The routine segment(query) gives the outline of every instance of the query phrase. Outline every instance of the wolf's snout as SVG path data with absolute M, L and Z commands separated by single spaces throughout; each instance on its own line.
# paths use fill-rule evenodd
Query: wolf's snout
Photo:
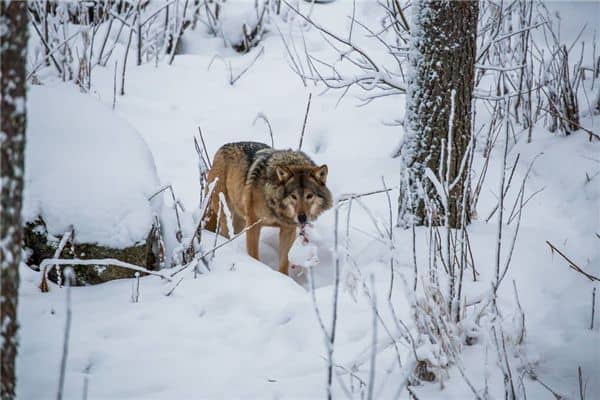
M 302 213 L 300 214 L 298 214 L 298 222 L 301 224 L 305 224 L 307 222 L 307 218 L 306 214 Z

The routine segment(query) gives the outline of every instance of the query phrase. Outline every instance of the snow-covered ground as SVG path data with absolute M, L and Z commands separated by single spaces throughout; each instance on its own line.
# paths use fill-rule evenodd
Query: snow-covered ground
M 80 399 L 87 380 L 89 399 L 313 399 L 325 397 L 326 348 L 310 291 L 277 272 L 277 231 L 265 230 L 260 246 L 262 264 L 246 255 L 243 238 L 217 250 L 211 272 L 194 279 L 191 270 L 178 275 L 185 278 L 169 297 L 164 295 L 175 285 L 152 277 L 141 278 L 139 303 L 131 302 L 132 280 L 119 280 L 96 286 L 72 288 L 72 322 L 64 398 Z M 261 112 L 270 119 L 277 148 L 297 148 L 308 94 L 314 92 L 303 148 L 316 162 L 329 164 L 328 184 L 335 196 L 382 189 L 381 177 L 392 187 L 399 181 L 398 160 L 389 157 L 403 134 L 402 128 L 383 124 L 402 117 L 405 100 L 401 96 L 384 98 L 360 108 L 354 91 L 338 104 L 340 92 L 323 93 L 321 86 L 305 86 L 289 67 L 284 46 L 277 34 L 268 34 L 252 53 L 242 56 L 222 48 L 222 42 L 199 33 L 186 36 L 186 54 L 175 57 L 173 65 L 147 63 L 139 67 L 129 64 L 125 96 L 117 98 L 114 120 L 125 121 L 145 140 L 154 160 L 160 185 L 170 183 L 186 209 L 182 222 L 186 236 L 192 232 L 199 199 L 198 171 L 193 139 L 201 125 L 210 156 L 224 143 L 243 140 L 270 141 L 266 125 L 253 119 Z M 522 134 L 510 149 L 510 162 L 521 154 L 514 181 L 520 182 L 532 160 L 537 157 L 525 188 L 528 195 L 542 189 L 525 207 L 511 266 L 500 292 L 499 304 L 508 333 L 517 316 L 513 287 L 513 280 L 526 318 L 525 343 L 509 357 L 514 366 L 526 365 L 537 374 L 540 383 L 523 376 L 528 399 L 553 398 L 540 381 L 567 398 L 578 398 L 577 368 L 581 366 L 588 399 L 600 398 L 600 305 L 596 307 L 596 328 L 590 329 L 593 282 L 571 270 L 563 259 L 549 250 L 546 241 L 553 243 L 582 268 L 595 275 L 600 275 L 600 255 L 597 235 L 600 231 L 600 146 L 581 131 L 566 137 L 538 129 L 534 131 L 531 145 Z M 352 206 L 349 238 L 345 236 L 347 208 L 341 210 L 341 236 L 355 261 L 344 268 L 334 358 L 339 376 L 334 385 L 334 398 L 345 398 L 341 382 L 360 399 L 360 379 L 368 382 L 373 316 L 371 299 L 349 279 L 360 274 L 376 296 L 384 324 L 378 324 L 375 399 L 393 398 L 399 384 L 396 352 L 388 336 L 398 334 L 387 304 L 389 273 L 387 245 L 379 241 L 370 216 L 358 206 Z M 19 309 L 21 341 L 18 362 L 18 396 L 21 400 L 54 398 L 57 389 L 65 316 L 66 290 L 53 286 L 48 294 L 38 291 L 39 273 L 22 267 Z M 501 162 L 500 153 L 493 155 L 477 209 L 479 217 L 470 227 L 471 246 L 479 275 L 478 282 L 466 281 L 466 303 L 488 290 L 492 279 L 497 229 L 494 218 L 484 222 L 496 204 Z M 464 372 L 481 395 L 488 378 L 491 398 L 501 398 L 505 392 L 490 337 L 462 349 Z M 333 288 L 332 279 L 333 212 L 327 212 L 316 222 L 321 262 L 316 268 L 316 305 L 328 326 L 331 319 Z M 93 101 L 103 112 L 102 118 L 111 119 L 113 68 L 94 68 L 91 92 L 81 104 L 69 104 L 69 113 L 79 114 Z M 462 399 L 474 397 L 455 367 L 444 382 L 412 387 L 419 399 Z M 353 3 L 341 0 L 314 8 L 314 19 L 343 31 Z M 67 91 L 78 91 L 77 87 L 47 78 L 43 87 L 30 89 L 30 102 L 57 104 Z M 397 273 L 412 279 L 411 230 L 397 229 L 395 233 Z M 569 7 L 549 4 L 567 12 L 574 30 L 585 21 L 594 24 L 594 3 L 578 3 Z M 231 62 L 234 73 L 250 63 L 263 46 L 265 54 L 232 87 L 227 70 L 218 59 L 208 68 L 216 52 Z M 408 321 L 410 309 L 400 278 L 393 288 L 392 304 L 398 316 Z M 364 198 L 364 203 L 380 221 L 387 221 L 388 203 L 384 194 Z M 173 249 L 175 223 L 172 209 L 165 207 L 161 214 L 168 248 Z M 417 229 L 417 264 L 425 268 L 427 255 L 425 229 Z M 378 18 L 373 3 L 357 1 L 357 15 L 368 21 Z M 307 32 L 310 49 L 317 54 L 327 54 L 327 47 L 315 32 Z M 45 113 L 29 114 L 31 128 L 45 125 Z M 587 116 L 582 124 L 598 132 L 600 118 Z M 142 152 L 133 156 L 132 165 L 152 165 Z M 63 140 L 63 131 L 47 132 L 47 136 Z M 111 168 L 105 170 L 109 180 L 120 173 Z M 519 188 L 513 188 L 508 198 L 511 205 Z M 138 189 L 148 194 L 153 188 L 140 184 Z M 411 349 L 400 347 L 403 360 Z M 515 221 L 507 229 L 509 235 L 515 230 Z M 374 289 L 368 282 L 373 273 Z

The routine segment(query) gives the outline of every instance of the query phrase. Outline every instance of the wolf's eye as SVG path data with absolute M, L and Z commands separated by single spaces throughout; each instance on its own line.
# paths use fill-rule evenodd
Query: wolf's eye
M 296 201 L 298 199 L 296 195 L 295 194 L 291 194 L 291 196 L 290 197 L 294 200 Z
M 306 195 L 306 199 L 308 200 L 312 200 L 314 197 L 315 196 L 311 193 L 310 193 Z

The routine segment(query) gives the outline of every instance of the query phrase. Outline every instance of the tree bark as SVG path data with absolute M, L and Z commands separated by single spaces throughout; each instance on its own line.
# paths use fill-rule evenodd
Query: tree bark
M 408 185 L 403 203 L 409 206 L 404 208 L 413 215 L 418 226 L 431 222 L 437 225 L 447 222 L 450 227 L 457 228 L 462 225 L 462 209 L 464 200 L 466 223 L 470 221 L 468 212 L 470 203 L 468 178 L 469 174 L 468 162 L 461 171 L 461 162 L 468 157 L 468 147 L 471 137 L 472 101 L 474 85 L 477 23 L 479 10 L 478 1 L 419 1 L 414 6 L 409 59 L 410 67 L 408 83 L 405 125 L 406 132 L 401 152 L 403 164 L 406 168 Z M 427 169 L 431 170 L 444 187 L 449 188 L 448 209 L 444 209 L 443 202 L 429 178 L 424 174 Z M 450 184 L 456 180 L 456 185 L 450 189 Z M 425 197 L 430 207 L 427 212 Z M 428 222 L 428 212 L 432 219 Z
M 15 365 L 18 344 L 17 329 L 18 331 L 17 312 L 19 274 L 18 267 L 21 260 L 21 246 L 22 236 L 21 217 L 24 165 L 26 114 L 26 60 L 28 33 L 27 1 L 0 1 L 0 16 L 1 20 L 0 39 L 1 98 L 0 165 L 1 198 L 0 205 L 0 276 L 1 280 L 0 325 L 2 340 L 0 395 L 2 399 L 14 399 L 16 386 Z

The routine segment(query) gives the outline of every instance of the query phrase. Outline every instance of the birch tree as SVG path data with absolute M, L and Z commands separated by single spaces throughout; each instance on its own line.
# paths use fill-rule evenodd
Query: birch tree
M 418 1 L 413 5 L 410 42 L 409 63 L 410 68 L 407 78 L 405 129 L 406 133 L 401 150 L 401 158 L 407 174 L 408 186 L 402 202 L 405 211 L 410 211 L 418 225 L 429 223 L 440 224 L 446 219 L 450 227 L 456 228 L 461 225 L 461 213 L 464 206 L 467 213 L 465 222 L 469 223 L 468 150 L 471 134 L 472 102 L 476 48 L 476 36 L 479 7 L 477 1 Z M 427 221 L 427 207 L 434 220 Z
M 14 399 L 16 381 L 15 374 L 15 360 L 17 352 L 18 338 L 17 308 L 19 276 L 18 269 L 21 258 L 21 243 L 22 237 L 21 220 L 24 162 L 26 116 L 26 58 L 28 34 L 27 25 L 27 1 L 0 1 L 0 39 L 1 91 L 0 172 L 1 197 L 0 208 L 0 267 L 1 289 L 0 303 L 1 313 L 0 322 L 2 341 L 0 395 L 2 399 Z

